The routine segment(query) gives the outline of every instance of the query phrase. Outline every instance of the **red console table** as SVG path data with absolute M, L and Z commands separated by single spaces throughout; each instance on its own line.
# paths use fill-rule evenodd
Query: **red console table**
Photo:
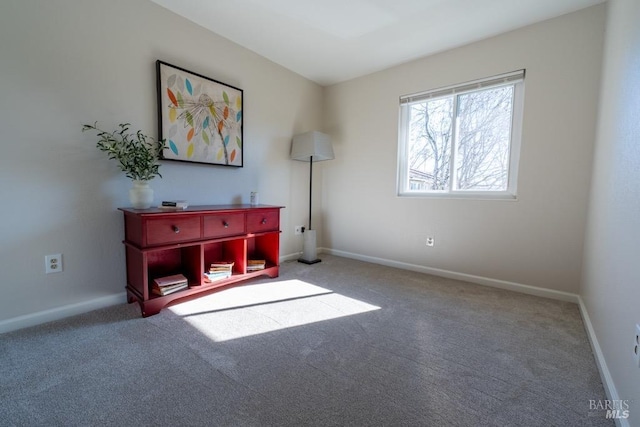
M 273 278 L 279 276 L 279 262 L 280 206 L 253 205 L 213 205 L 189 207 L 185 210 L 143 209 L 119 208 L 124 214 L 127 279 L 127 298 L 129 303 L 139 302 L 143 318 L 156 314 L 171 302 L 204 294 L 256 276 L 265 275 Z M 153 279 L 182 273 L 188 280 L 189 288 L 168 295 L 160 296 L 151 292 Z M 234 265 L 231 277 L 209 283 L 204 276 L 210 265 L 220 261 L 232 261 Z M 266 260 L 265 268 L 257 271 L 247 271 L 247 261 L 252 259 Z

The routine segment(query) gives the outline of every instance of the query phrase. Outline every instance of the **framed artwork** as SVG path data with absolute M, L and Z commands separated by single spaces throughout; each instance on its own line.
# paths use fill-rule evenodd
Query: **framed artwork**
M 243 90 L 158 60 L 156 64 L 157 77 L 159 138 L 166 140 L 167 147 L 162 154 L 162 159 L 226 166 L 243 167 Z

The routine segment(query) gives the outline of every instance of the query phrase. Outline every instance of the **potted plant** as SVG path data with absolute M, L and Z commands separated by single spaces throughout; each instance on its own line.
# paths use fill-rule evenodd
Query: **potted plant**
M 133 207 L 137 209 L 146 209 L 150 207 L 153 201 L 153 191 L 147 182 L 157 176 L 162 177 L 159 171 L 159 156 L 166 147 L 165 140 L 158 140 L 143 133 L 139 130 L 134 133 L 129 133 L 130 123 L 119 124 L 119 128 L 111 133 L 98 128 L 96 122 L 92 125 L 85 124 L 82 128 L 82 132 L 90 130 L 97 131 L 98 141 L 96 147 L 107 154 L 110 159 L 117 160 L 119 168 L 124 172 L 127 177 L 133 180 L 133 188 L 128 192 Z

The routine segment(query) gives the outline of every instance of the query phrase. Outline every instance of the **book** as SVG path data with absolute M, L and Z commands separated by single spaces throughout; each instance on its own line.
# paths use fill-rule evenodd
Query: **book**
M 163 296 L 179 291 L 183 289 L 188 288 L 188 283 L 185 278 L 185 281 L 180 281 L 173 283 L 167 284 L 160 286 L 154 281 L 151 288 L 151 292 L 157 295 Z
M 264 260 L 248 260 L 247 263 L 247 272 L 260 270 L 265 269 L 266 265 L 266 261 Z
M 166 276 L 153 279 L 153 284 L 159 287 L 162 287 L 179 284 L 188 284 L 188 280 L 184 275 L 180 274 L 176 274 L 174 275 Z
M 164 207 L 170 207 L 186 209 L 188 206 L 188 202 L 185 200 L 173 200 L 171 201 L 162 201 L 161 206 Z
M 175 207 L 163 206 L 161 205 L 157 208 L 160 209 L 164 211 L 177 211 L 186 210 L 186 207 Z
M 185 201 L 163 201 L 158 207 L 159 209 L 166 210 L 183 210 L 187 209 L 188 205 L 189 204 Z
M 160 205 L 159 204 L 158 209 L 169 211 L 177 211 L 186 210 L 187 207 L 185 206 L 186 207 L 177 206 L 179 207 L 173 206 L 164 206 Z
M 162 296 L 168 295 L 181 290 L 188 288 L 188 283 L 180 283 L 180 284 L 161 287 L 153 286 L 152 289 L 152 293 Z
M 226 272 L 208 273 L 204 273 L 204 276 L 205 282 L 211 282 L 219 280 L 222 280 L 231 277 L 232 273 L 230 271 Z
M 217 272 L 209 272 L 204 274 L 208 276 L 209 277 L 228 277 L 232 274 L 231 273 L 230 271 L 219 271 Z
M 232 272 L 234 264 L 234 262 L 227 262 L 224 261 L 220 262 L 215 262 L 211 264 L 209 269 L 209 273 L 224 272 Z
M 183 289 L 184 287 L 189 285 L 186 283 L 178 283 L 178 284 L 161 287 L 159 287 L 155 285 L 154 284 L 153 289 L 157 289 L 159 291 L 163 293 L 171 292 L 175 290 Z
M 211 263 L 210 267 L 233 267 L 235 263 L 232 261 L 218 261 Z
M 231 270 L 211 270 L 208 272 L 205 273 L 213 276 L 218 275 L 224 275 L 229 276 L 233 273 L 232 272 Z

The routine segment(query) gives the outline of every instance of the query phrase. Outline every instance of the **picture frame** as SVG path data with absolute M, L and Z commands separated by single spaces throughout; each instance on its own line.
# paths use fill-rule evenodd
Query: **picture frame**
M 162 159 L 234 167 L 243 167 L 243 90 L 157 59 L 156 63 L 159 139 L 165 139 L 167 147 L 162 154 Z

